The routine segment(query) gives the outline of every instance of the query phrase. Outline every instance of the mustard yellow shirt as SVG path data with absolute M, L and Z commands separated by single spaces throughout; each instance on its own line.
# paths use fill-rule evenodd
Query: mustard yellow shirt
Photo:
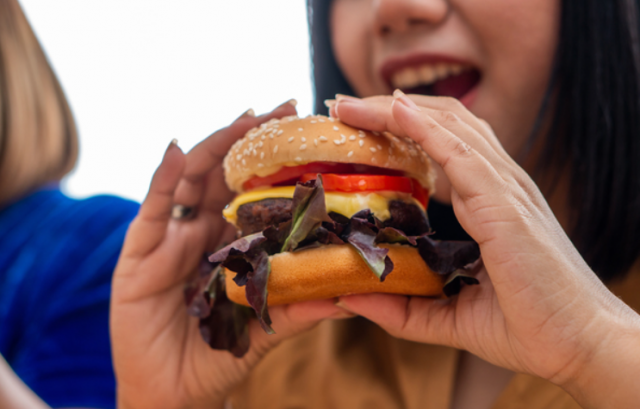
M 302 408 L 317 409 L 324 408 L 347 409 L 368 408 L 445 409 L 450 407 L 459 355 L 459 351 L 451 348 L 417 343 L 394 338 L 375 325 L 361 317 L 347 320 L 323 322 L 312 330 L 284 342 L 268 354 L 252 372 L 248 380 L 235 391 L 230 400 L 234 409 L 263 408 Z M 522 374 L 515 374 L 491 409 L 576 409 L 581 407 L 560 388 L 542 379 Z M 609 287 L 636 311 L 640 310 L 640 271 L 638 264 L 625 280 Z

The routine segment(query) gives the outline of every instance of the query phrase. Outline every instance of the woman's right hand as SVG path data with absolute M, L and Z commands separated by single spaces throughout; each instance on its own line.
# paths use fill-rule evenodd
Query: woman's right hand
M 233 196 L 223 181 L 222 159 L 233 143 L 250 129 L 273 118 L 296 114 L 293 104 L 285 103 L 270 113 L 259 117 L 246 113 L 228 127 L 220 130 L 202 142 L 186 155 L 172 142 L 152 180 L 149 192 L 129 230 L 114 274 L 111 307 L 111 332 L 119 408 L 172 408 L 221 407 L 232 388 L 244 379 L 265 353 L 285 338 L 310 328 L 324 318 L 343 318 L 350 315 L 334 305 L 334 300 L 315 301 L 269 308 L 276 334 L 268 336 L 254 319 L 250 324 L 251 347 L 242 359 L 235 358 L 230 352 L 211 349 L 203 340 L 198 329 L 198 319 L 187 315 L 183 292 L 185 283 L 196 269 L 205 251 L 213 251 L 222 241 L 231 239 L 235 231 L 222 219 L 221 211 Z M 188 219 L 171 219 L 174 203 L 198 210 L 196 216 Z

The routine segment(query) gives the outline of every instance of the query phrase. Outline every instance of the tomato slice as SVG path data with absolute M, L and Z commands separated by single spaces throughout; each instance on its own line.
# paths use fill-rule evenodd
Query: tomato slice
M 303 165 L 290 167 L 284 166 L 276 173 L 263 177 L 254 177 L 250 179 L 243 184 L 243 190 L 248 191 L 259 187 L 270 186 L 281 186 L 294 185 L 302 175 L 307 173 L 318 174 L 325 174 L 329 173 L 336 174 L 367 174 L 397 176 L 402 176 L 402 172 L 398 171 L 359 164 L 327 162 L 313 162 Z
M 428 191 L 421 186 L 416 180 L 408 177 L 400 176 L 375 175 L 365 174 L 351 174 L 347 175 L 337 174 L 322 174 L 323 186 L 326 191 L 351 192 L 391 191 L 410 194 L 426 208 L 428 201 Z M 316 173 L 308 173 L 301 176 L 300 181 L 304 182 L 318 178 Z

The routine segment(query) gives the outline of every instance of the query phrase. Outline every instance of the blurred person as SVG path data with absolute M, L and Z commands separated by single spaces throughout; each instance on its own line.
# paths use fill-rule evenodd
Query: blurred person
M 53 407 L 82 407 L 111 408 L 115 406 L 115 383 L 111 360 L 108 330 L 108 311 L 111 277 L 128 224 L 139 210 L 136 203 L 110 196 L 101 196 L 80 200 L 71 199 L 60 191 L 60 180 L 74 168 L 78 153 L 78 138 L 72 114 L 61 87 L 17 0 L 0 0 L 0 250 L 0 353 L 19 377 L 45 402 Z M 20 389 L 6 386 L 19 384 L 17 379 L 8 375 L 0 377 L 0 403 L 3 394 Z M 5 364 L 1 366 L 4 373 L 9 371 Z
M 197 319 L 187 316 L 182 290 L 205 251 L 211 251 L 231 236 L 220 212 L 233 196 L 223 181 L 221 162 L 229 147 L 251 128 L 271 118 L 294 114 L 293 107 L 281 107 L 265 117 L 243 116 L 184 155 L 174 143 L 169 146 L 137 218 L 132 223 L 114 276 L 111 323 L 119 405 L 123 408 L 174 408 L 221 407 L 228 401 L 236 408 L 344 408 L 363 407 L 463 409 L 548 408 L 631 408 L 640 405 L 636 379 L 640 373 L 640 274 L 638 262 L 640 251 L 640 77 L 639 7 L 637 1 L 615 0 L 474 1 L 466 0 L 311 0 L 310 13 L 317 112 L 326 98 L 332 116 L 356 127 L 391 132 L 416 140 L 440 167 L 436 202 L 429 207 L 432 222 L 442 238 L 471 237 L 480 244 L 484 266 L 477 276 L 481 285 L 464 287 L 458 296 L 445 300 L 377 294 L 357 295 L 269 308 L 277 335 L 266 335 L 255 321 L 250 324 L 251 347 L 243 359 L 208 347 L 199 335 Z M 421 72 L 443 64 L 444 71 L 425 81 Z M 181 209 L 195 210 L 195 217 L 169 217 L 176 208 Z

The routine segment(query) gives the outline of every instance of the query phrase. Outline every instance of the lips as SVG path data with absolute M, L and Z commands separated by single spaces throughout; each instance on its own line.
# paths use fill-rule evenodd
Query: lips
M 387 61 L 382 67 L 381 72 L 383 77 L 391 89 L 400 89 L 406 93 L 436 96 L 447 96 L 470 102 L 468 96 L 475 90 L 481 79 L 481 72 L 470 64 L 452 60 L 448 58 L 422 55 L 401 59 Z

